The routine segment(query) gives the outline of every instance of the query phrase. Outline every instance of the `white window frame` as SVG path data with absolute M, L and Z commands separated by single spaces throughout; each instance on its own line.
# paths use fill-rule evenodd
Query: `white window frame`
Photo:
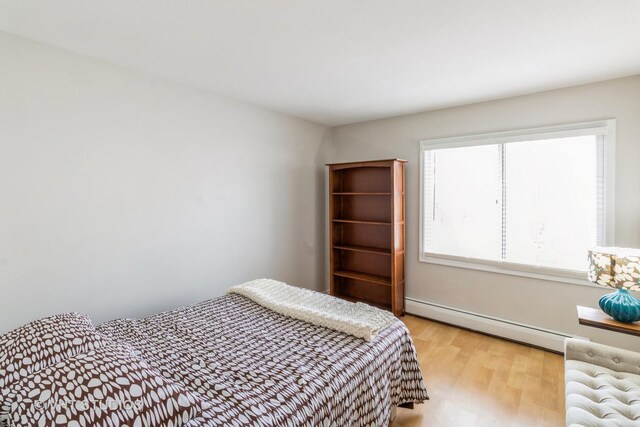
M 424 152 L 428 150 L 498 144 L 503 143 L 560 138 L 565 137 L 597 134 L 603 136 L 604 146 L 604 212 L 603 243 L 607 246 L 613 246 L 615 241 L 615 153 L 616 119 L 602 120 L 525 129 L 422 140 L 420 142 L 420 179 L 419 256 L 420 262 L 533 278 L 558 282 L 591 286 L 597 286 L 586 280 L 587 261 L 585 256 L 585 272 L 530 265 L 453 256 L 423 252 L 424 226 Z

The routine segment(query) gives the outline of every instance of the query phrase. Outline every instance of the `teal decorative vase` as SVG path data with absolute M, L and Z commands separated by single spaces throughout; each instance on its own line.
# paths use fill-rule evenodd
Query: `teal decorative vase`
M 621 322 L 630 323 L 640 320 L 640 300 L 630 295 L 626 289 L 619 289 L 618 291 L 602 296 L 599 302 L 600 308 L 614 319 Z

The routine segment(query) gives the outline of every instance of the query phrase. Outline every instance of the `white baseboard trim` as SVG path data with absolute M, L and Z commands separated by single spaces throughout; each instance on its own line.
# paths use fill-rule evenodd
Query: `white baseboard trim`
M 564 352 L 564 338 L 575 338 L 586 339 L 586 338 L 508 320 L 481 314 L 407 297 L 405 303 L 406 313 L 412 314 L 473 330 L 548 349 L 558 352 Z

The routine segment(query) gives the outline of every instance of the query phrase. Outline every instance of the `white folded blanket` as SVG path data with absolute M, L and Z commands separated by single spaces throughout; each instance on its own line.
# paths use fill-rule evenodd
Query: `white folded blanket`
M 370 341 L 381 331 L 396 320 L 395 316 L 391 313 L 363 303 L 353 303 L 317 292 L 288 285 L 278 281 L 267 279 L 258 279 L 243 284 L 231 287 L 227 293 L 235 293 L 246 297 L 263 306 L 283 315 L 342 332 Z

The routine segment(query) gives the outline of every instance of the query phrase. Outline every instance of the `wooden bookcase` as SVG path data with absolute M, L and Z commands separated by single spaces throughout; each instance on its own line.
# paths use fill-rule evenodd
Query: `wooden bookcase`
M 405 197 L 404 176 L 405 160 L 391 159 L 361 162 L 329 164 L 330 212 L 330 294 L 347 300 L 365 302 L 391 311 L 396 316 L 404 314 Z

